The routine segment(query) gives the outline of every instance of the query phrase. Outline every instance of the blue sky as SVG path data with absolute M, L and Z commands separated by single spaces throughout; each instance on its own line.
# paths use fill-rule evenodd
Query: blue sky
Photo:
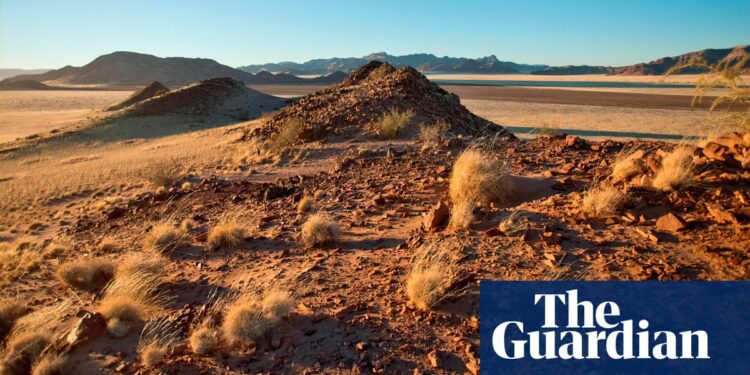
M 316 1 L 144 0 L 46 0 L 0 0 L 0 68 L 56 68 L 66 65 L 80 66 L 103 54 L 123 50 L 166 56 L 207 57 L 231 66 L 280 61 L 305 61 L 313 58 L 362 56 L 372 52 L 385 51 L 392 54 L 425 52 L 443 56 L 478 57 L 494 54 L 502 60 L 555 65 L 578 64 L 607 65 L 625 65 L 709 47 L 725 47 L 750 43 L 750 0 L 657 0 L 595 1 L 591 0 L 397 1 L 320 0 Z

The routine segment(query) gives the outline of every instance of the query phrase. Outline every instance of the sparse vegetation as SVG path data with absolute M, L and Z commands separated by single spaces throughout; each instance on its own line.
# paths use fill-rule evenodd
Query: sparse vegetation
M 311 247 L 318 246 L 334 242 L 338 238 L 339 232 L 339 226 L 331 217 L 323 213 L 315 213 L 308 218 L 301 228 L 301 240 L 306 246 Z
M 206 355 L 214 351 L 218 348 L 220 340 L 220 333 L 214 326 L 202 326 L 192 331 L 192 332 L 189 338 L 189 344 L 193 353 L 200 355 Z
M 6 336 L 10 331 L 16 321 L 17 320 L 28 313 L 28 309 L 19 301 L 12 299 L 0 300 L 0 344 L 4 340 Z
M 437 143 L 443 140 L 450 129 L 450 125 L 443 121 L 438 121 L 431 124 L 423 124 L 420 126 L 419 139 L 424 142 L 429 143 Z
M 207 237 L 207 248 L 212 251 L 222 249 L 234 248 L 240 245 L 244 239 L 245 235 L 245 230 L 240 224 L 234 221 L 223 218 L 221 222 L 209 230 Z
M 109 259 L 101 257 L 94 258 L 78 258 L 67 262 L 58 267 L 57 274 L 61 281 L 74 288 L 89 291 L 94 291 L 99 289 L 106 285 L 112 278 L 114 274 L 114 263 Z
M 498 230 L 507 236 L 512 236 L 523 232 L 528 228 L 525 224 L 521 222 L 520 218 L 519 211 L 514 211 L 500 222 L 498 226 Z
M 118 248 L 119 247 L 117 243 L 114 239 L 107 237 L 103 239 L 102 239 L 97 246 L 97 248 L 100 252 L 105 253 L 110 253 L 115 252 Z
M 134 253 L 127 255 L 117 263 L 115 271 L 115 277 L 123 278 L 130 277 L 130 275 L 140 273 L 151 274 L 158 277 L 163 276 L 165 273 L 166 259 L 160 253 L 150 252 L 143 252 L 141 253 Z
M 40 268 L 44 260 L 44 256 L 40 250 L 35 246 L 29 243 L 22 242 L 17 244 L 0 244 L 0 274 L 0 280 L 4 283 L 15 281 L 27 274 Z
M 626 195 L 616 188 L 612 186 L 599 186 L 590 189 L 583 194 L 583 198 L 581 202 L 581 210 L 585 213 L 592 216 L 601 216 L 612 215 L 616 213 L 621 209 L 627 198 Z
M 664 191 L 672 191 L 684 189 L 694 183 L 694 178 L 693 166 L 694 162 L 693 155 L 693 148 L 686 146 L 678 146 L 670 153 L 663 158 L 661 162 L 661 167 L 656 173 L 653 180 L 653 186 L 658 189 Z
M 390 139 L 395 138 L 401 134 L 411 123 L 415 115 L 414 110 L 408 109 L 403 111 L 393 108 L 384 114 L 383 116 L 376 125 L 378 136 L 382 139 Z
M 145 167 L 143 169 L 140 174 L 141 177 L 150 183 L 155 187 L 168 187 L 173 185 L 176 181 L 182 177 L 181 166 L 177 160 L 173 159 L 168 159 L 164 160 L 157 160 L 153 161 Z
M 145 235 L 143 243 L 145 249 L 148 250 L 164 254 L 168 254 L 187 244 L 189 237 L 187 233 L 181 228 L 176 227 L 170 223 L 166 222 L 162 222 L 154 225 L 149 232 Z
M 412 304 L 419 310 L 430 310 L 444 298 L 453 280 L 456 266 L 455 262 L 450 258 L 450 246 L 442 242 L 436 242 L 423 245 L 417 253 L 411 269 L 406 278 L 405 289 L 407 295 Z
M 458 229 L 466 229 L 473 219 L 473 212 L 477 202 L 488 203 L 503 203 L 511 193 L 513 186 L 511 177 L 505 168 L 504 164 L 487 153 L 472 148 L 463 152 L 458 158 L 454 164 L 449 186 L 449 193 L 453 206 L 451 217 L 451 227 Z
M 163 316 L 153 319 L 145 324 L 140 337 L 137 351 L 144 367 L 151 368 L 155 367 L 163 362 L 169 350 L 179 339 L 180 329 L 176 323 Z
M 298 203 L 297 207 L 297 211 L 300 215 L 301 214 L 308 211 L 312 208 L 313 204 L 313 198 L 307 195 L 304 195 L 300 200 Z
M 107 329 L 113 337 L 123 337 L 129 333 L 132 324 L 136 321 L 145 319 L 151 309 L 163 303 L 165 298 L 163 294 L 159 293 L 158 289 L 161 284 L 161 277 L 148 272 L 134 272 L 115 278 L 104 290 L 97 309 L 107 320 Z
M 612 167 L 612 176 L 615 180 L 626 181 L 645 172 L 648 168 L 642 158 L 643 156 L 643 152 L 635 151 L 633 152 L 624 152 L 618 155 Z
M 304 124 L 300 118 L 290 118 L 283 123 L 279 129 L 278 133 L 274 134 L 267 143 L 268 148 L 271 153 L 277 155 L 282 154 L 301 140 L 301 137 L 304 130 Z
M 60 353 L 55 346 L 55 340 L 54 327 L 71 311 L 73 304 L 67 299 L 57 304 L 41 308 L 17 319 L 6 339 L 6 349 L 0 365 L 0 370 L 12 374 L 24 374 L 31 373 L 34 364 L 44 360 L 44 356 Z
M 259 338 L 280 321 L 281 318 L 293 309 L 294 300 L 288 292 L 278 289 L 272 289 L 264 293 L 245 293 L 239 296 L 233 303 L 229 305 L 225 316 L 222 329 L 225 339 L 231 344 L 245 342 Z
M 63 369 L 68 360 L 68 356 L 58 350 L 53 345 L 47 347 L 32 364 L 31 375 L 60 375 L 63 373 Z

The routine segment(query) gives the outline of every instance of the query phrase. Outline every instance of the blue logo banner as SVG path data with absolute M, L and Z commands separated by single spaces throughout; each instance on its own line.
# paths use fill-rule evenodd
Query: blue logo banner
M 750 374 L 750 282 L 743 281 L 637 282 L 615 281 L 482 281 L 480 287 L 480 354 L 482 374 L 651 374 Z

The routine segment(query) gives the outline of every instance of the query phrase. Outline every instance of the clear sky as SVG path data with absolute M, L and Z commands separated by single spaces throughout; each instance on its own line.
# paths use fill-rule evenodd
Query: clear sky
M 396 54 L 426 52 L 441 56 L 478 57 L 494 54 L 502 60 L 555 65 L 580 64 L 603 65 L 625 65 L 710 47 L 725 47 L 750 43 L 750 0 L 561 0 L 409 1 L 319 0 L 313 1 L 253 0 L 0 0 L 0 68 L 58 68 L 65 65 L 83 65 L 100 55 L 120 50 L 148 53 L 160 56 L 208 57 L 231 66 L 284 61 L 304 61 L 314 58 L 361 56 L 380 51 Z

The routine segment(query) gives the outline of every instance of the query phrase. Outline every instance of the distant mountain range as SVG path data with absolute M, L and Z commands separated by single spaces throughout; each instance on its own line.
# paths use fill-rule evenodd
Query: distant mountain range
M 0 68 L 0 80 L 7 78 L 24 74 L 38 74 L 46 72 L 51 69 L 20 69 Z
M 294 84 L 309 83 L 326 84 L 338 82 L 344 79 L 347 75 L 341 72 L 310 79 L 305 79 L 284 73 L 280 74 L 263 73 L 253 74 L 224 65 L 210 59 L 173 57 L 163 58 L 150 55 L 131 52 L 116 52 L 99 57 L 82 67 L 67 66 L 39 74 L 24 74 L 2 80 L 6 84 L 21 81 L 37 81 L 51 86 L 90 85 L 123 86 L 149 84 L 156 80 L 167 86 L 180 86 L 211 78 L 228 77 L 247 84 L 275 84 L 279 83 Z
M 613 74 L 624 75 L 661 75 L 665 73 L 674 66 L 696 59 L 701 59 L 710 64 L 722 63 L 732 67 L 742 63 L 741 67 L 746 70 L 750 68 L 750 62 L 748 59 L 750 52 L 750 45 L 745 45 L 730 48 L 718 49 L 706 49 L 671 57 L 666 57 L 655 60 L 648 63 L 642 63 L 624 67 L 616 68 Z M 683 70 L 681 73 L 697 73 L 701 71 L 700 69 Z
M 410 66 L 424 73 L 464 73 L 507 74 L 523 74 L 547 68 L 547 65 L 532 65 L 501 61 L 494 55 L 475 59 L 455 57 L 439 57 L 432 54 L 414 54 L 399 56 L 390 55 L 384 52 L 370 54 L 360 58 L 352 57 L 346 58 L 315 59 L 303 63 L 287 62 L 243 66 L 238 69 L 251 73 L 257 73 L 262 71 L 279 72 L 284 72 L 296 75 L 310 75 L 329 74 L 336 71 L 340 71 L 349 73 L 371 61 L 375 60 L 389 63 L 395 67 Z

